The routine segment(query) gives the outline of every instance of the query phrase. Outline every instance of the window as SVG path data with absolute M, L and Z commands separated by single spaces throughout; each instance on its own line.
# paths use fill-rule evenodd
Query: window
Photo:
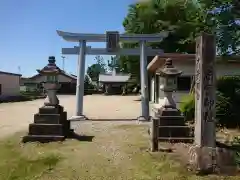
M 180 91 L 190 91 L 191 87 L 191 81 L 192 77 L 190 76 L 179 76 L 177 79 L 177 90 Z
M 46 76 L 47 82 L 57 82 L 57 76 L 53 75 L 48 75 Z

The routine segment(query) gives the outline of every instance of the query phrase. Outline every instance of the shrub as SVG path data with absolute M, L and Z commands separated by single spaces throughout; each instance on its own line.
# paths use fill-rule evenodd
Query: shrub
M 180 109 L 184 116 L 185 116 L 185 120 L 188 121 L 194 121 L 195 105 L 195 99 L 194 94 L 189 94 L 191 95 L 184 96 L 182 100 L 182 103 L 180 105 Z
M 30 96 L 26 96 L 20 95 L 18 96 L 11 96 L 3 97 L 0 99 L 0 103 L 12 102 L 16 102 L 27 101 L 33 100 Z
M 223 77 L 219 78 L 217 82 L 217 86 L 216 99 L 217 99 L 216 106 L 216 117 L 218 125 L 221 126 L 229 128 L 235 128 L 240 126 L 240 113 L 239 109 L 240 99 L 240 77 L 238 76 L 226 76 L 228 77 Z M 183 102 L 180 104 L 180 108 L 181 112 L 185 115 L 186 121 L 191 121 L 194 119 L 195 103 L 195 99 L 193 95 L 187 95 L 189 96 L 183 98 Z
M 38 91 L 32 91 L 24 92 L 26 91 L 22 91 L 19 93 L 23 96 L 39 96 L 43 94 L 42 92 Z
M 218 95 L 216 107 L 217 107 L 217 111 L 216 116 L 219 122 L 219 124 L 225 127 L 233 128 L 238 127 L 240 126 L 240 113 L 239 109 L 240 99 L 240 76 L 229 76 L 225 77 L 221 77 L 217 82 Z
M 231 145 L 236 147 L 238 148 L 235 148 L 239 150 L 235 150 L 234 152 L 235 154 L 234 155 L 235 163 L 238 164 L 236 165 L 240 167 L 240 149 L 239 151 L 240 143 L 240 136 L 235 136 L 237 137 L 234 137 L 231 143 Z

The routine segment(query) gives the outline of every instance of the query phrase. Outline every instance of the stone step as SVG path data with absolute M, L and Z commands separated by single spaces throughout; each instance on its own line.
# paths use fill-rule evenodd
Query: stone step
M 182 126 L 184 127 L 175 127 L 171 128 L 165 127 L 159 127 L 159 137 L 167 137 L 165 138 L 170 137 L 188 137 L 192 134 L 193 130 L 192 128 L 185 126 L 186 127 Z
M 183 126 L 186 124 L 184 122 L 180 120 L 178 121 L 173 121 L 169 120 L 168 122 L 165 118 L 165 120 L 161 120 L 159 123 L 159 126 Z
M 62 124 L 30 124 L 29 127 L 29 135 L 61 135 L 59 136 L 64 135 L 64 129 Z
M 22 139 L 23 144 L 24 143 L 29 142 L 37 142 L 46 143 L 56 141 L 64 141 L 65 139 L 65 137 L 63 136 L 47 135 L 26 135 L 28 136 L 24 136 Z
M 161 118 L 168 119 L 180 119 L 178 118 L 184 119 L 184 116 L 179 115 L 177 116 L 158 116 L 157 120 L 158 119 L 163 119 Z M 155 119 L 156 119 L 156 118 L 155 117 Z
M 162 110 L 159 111 L 159 108 L 157 108 L 153 109 L 153 110 L 156 117 L 163 116 L 177 116 L 181 115 L 181 112 L 177 109 L 170 109 L 166 110 L 168 109 Z
M 34 123 L 39 124 L 61 124 L 63 120 L 62 119 L 61 115 L 59 114 L 35 114 L 34 117 Z
M 39 114 L 61 114 L 63 111 L 63 107 L 59 105 L 59 106 L 56 107 L 52 106 L 44 106 L 40 108 L 39 109 Z
M 166 137 L 160 137 L 157 139 L 161 142 L 165 142 L 178 143 L 193 143 L 194 142 L 194 138 L 192 137 L 170 137 L 172 138 Z
M 184 116 L 161 116 L 157 118 L 156 117 L 151 120 L 154 121 L 159 121 L 159 124 L 166 125 L 174 125 L 172 126 L 177 125 L 175 126 L 179 125 L 177 126 L 184 125 L 185 123 L 185 121 Z
M 182 116 L 169 116 L 171 117 L 165 116 L 163 116 L 159 118 L 159 126 L 184 126 L 185 124 L 184 117 Z

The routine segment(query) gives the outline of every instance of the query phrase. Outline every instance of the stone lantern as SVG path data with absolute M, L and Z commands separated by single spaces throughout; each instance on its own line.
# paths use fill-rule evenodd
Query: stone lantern
M 54 56 L 50 56 L 48 60 L 49 63 L 43 69 L 39 70 L 37 70 L 40 75 L 44 76 L 46 80 L 45 81 L 43 84 L 43 86 L 47 93 L 47 96 L 44 103 L 45 106 L 55 106 L 59 105 L 59 101 L 57 95 L 57 91 L 60 87 L 60 85 L 58 82 L 58 75 L 61 71 L 61 69 L 60 68 L 56 66 L 55 62 L 55 58 Z
M 48 64 L 41 70 L 37 70 L 39 74 L 43 76 L 47 80 L 42 84 L 47 93 L 47 96 L 44 102 L 44 106 L 39 108 L 39 112 L 34 115 L 34 123 L 29 124 L 29 131 L 28 135 L 23 137 L 22 141 L 24 142 L 35 141 L 44 142 L 59 141 L 63 140 L 70 135 L 70 121 L 67 120 L 67 112 L 64 111 L 63 106 L 59 105 L 59 101 L 56 93 L 60 86 L 57 79 L 58 75 L 61 71 L 61 69 L 55 65 L 55 56 L 50 56 L 48 60 Z
M 164 141 L 170 141 L 168 140 L 175 141 L 184 141 L 189 138 L 189 128 L 185 126 L 184 116 L 182 116 L 180 111 L 177 109 L 176 104 L 172 96 L 172 93 L 177 90 L 177 78 L 182 72 L 174 67 L 172 63 L 172 60 L 170 58 L 165 61 L 164 69 L 160 70 L 159 74 L 162 79 L 162 85 L 161 83 L 160 88 L 164 93 L 164 98 L 162 102 L 153 108 L 154 112 L 154 114 L 153 121 L 157 121 L 157 128 L 159 128 L 158 133 L 158 139 Z
M 161 70 L 160 70 L 159 74 L 163 81 L 161 82 L 163 82 L 160 86 L 160 91 L 161 89 L 164 93 L 164 98 L 163 102 L 162 107 L 169 108 L 176 108 L 176 104 L 173 99 L 172 94 L 173 92 L 177 90 L 177 77 L 181 75 L 182 73 L 183 72 L 177 69 L 173 66 L 172 61 L 169 57 L 165 62 L 164 68 Z

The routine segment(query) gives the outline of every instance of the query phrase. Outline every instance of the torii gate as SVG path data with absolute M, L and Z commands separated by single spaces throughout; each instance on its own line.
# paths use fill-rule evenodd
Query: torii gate
M 85 65 L 85 55 L 140 55 L 140 62 L 141 84 L 141 116 L 139 116 L 138 120 L 147 121 L 149 120 L 149 102 L 148 91 L 147 60 L 147 56 L 161 55 L 164 52 L 160 49 L 156 49 L 146 48 L 146 42 L 159 42 L 168 36 L 168 32 L 162 32 L 158 34 L 120 34 L 116 31 L 109 31 L 105 34 L 92 34 L 74 33 L 61 31 L 57 30 L 58 35 L 62 37 L 65 41 L 75 42 L 79 43 L 79 46 L 74 46 L 74 48 L 62 48 L 62 54 L 69 55 L 78 55 L 78 64 L 77 83 L 76 96 L 77 100 L 76 107 L 76 115 L 72 118 L 78 120 L 85 119 L 85 116 L 83 114 L 83 105 L 84 87 Z M 119 41 L 124 42 L 140 42 L 140 48 L 131 49 L 119 48 Z M 106 42 L 106 48 L 91 48 L 90 46 L 86 46 L 86 42 Z

